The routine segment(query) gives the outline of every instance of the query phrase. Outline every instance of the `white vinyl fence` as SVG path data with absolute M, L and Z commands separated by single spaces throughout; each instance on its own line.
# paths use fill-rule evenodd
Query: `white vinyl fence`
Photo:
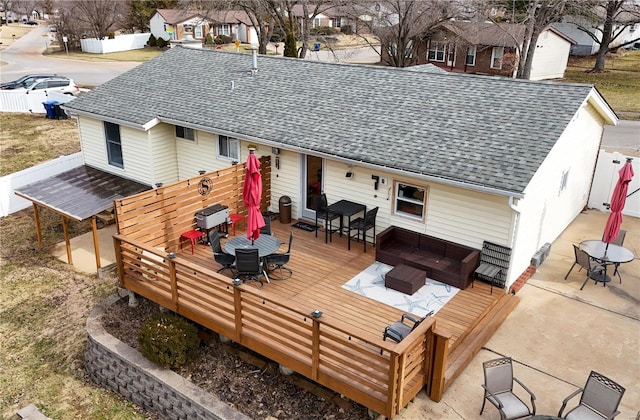
M 608 212 L 611 195 L 619 177 L 618 172 L 622 166 L 626 161 L 627 156 L 618 152 L 608 152 L 604 150 L 600 150 L 588 204 L 589 208 L 597 209 L 604 212 Z M 627 198 L 624 209 L 622 213 L 629 216 L 640 217 L 640 191 L 636 192 Z M 629 185 L 628 194 L 632 193 L 640 188 L 640 158 L 634 158 L 632 162 L 633 168 L 635 174 Z
M 83 165 L 85 163 L 81 151 L 71 155 L 61 157 L 9 175 L 4 176 L 0 178 L 0 217 L 4 217 L 17 211 L 30 207 L 33 203 L 16 195 L 14 190 L 25 185 L 33 183 L 56 175 Z
M 66 103 L 76 98 L 71 95 L 66 95 L 59 92 L 48 92 L 30 91 L 28 94 L 24 91 L 8 90 L 0 90 L 0 112 L 11 112 L 38 113 L 45 114 L 46 110 L 43 103 L 50 101 L 56 101 L 61 104 Z
M 109 39 L 99 40 L 95 38 L 81 39 L 81 47 L 83 52 L 101 54 L 138 49 L 142 49 L 147 43 L 151 33 L 142 33 L 140 34 L 130 34 L 118 35 L 113 39 Z

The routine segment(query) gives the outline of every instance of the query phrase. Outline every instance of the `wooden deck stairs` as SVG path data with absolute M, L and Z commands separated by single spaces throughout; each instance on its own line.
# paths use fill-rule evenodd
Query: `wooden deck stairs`
M 447 360 L 447 367 L 445 373 L 445 382 L 444 389 L 446 390 L 462 372 L 480 350 L 489 340 L 508 316 L 515 308 L 518 304 L 520 299 L 517 296 L 501 291 L 497 293 L 504 293 L 489 306 L 485 308 L 483 312 L 477 319 L 474 325 L 461 336 L 451 344 Z

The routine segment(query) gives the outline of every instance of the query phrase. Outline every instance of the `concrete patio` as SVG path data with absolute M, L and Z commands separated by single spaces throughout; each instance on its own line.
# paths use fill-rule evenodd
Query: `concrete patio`
M 640 356 L 640 242 L 640 219 L 626 216 L 621 227 L 628 231 L 624 245 L 633 251 L 636 257 L 633 262 L 621 265 L 622 283 L 616 278 L 605 287 L 590 282 L 580 291 L 585 276 L 575 268 L 566 281 L 564 277 L 574 259 L 572 245 L 586 239 L 599 239 L 608 215 L 591 209 L 579 215 L 553 244 L 549 256 L 519 292 L 521 302 L 491 339 L 445 393 L 440 403 L 435 403 L 422 393 L 399 414 L 395 419 L 500 419 L 497 410 L 488 403 L 482 416 L 479 415 L 483 394 L 481 386 L 483 382 L 482 362 L 503 355 L 513 357 L 515 374 L 535 393 L 538 414 L 557 414 L 563 399 L 577 388 L 583 386 L 590 371 L 595 370 L 621 384 L 627 389 L 619 408 L 619 419 L 635 419 L 640 407 Z M 79 271 L 96 274 L 91 233 L 72 240 L 74 264 Z M 113 225 L 100 230 L 101 256 L 103 267 L 113 262 Z M 61 260 L 67 261 L 63 245 L 56 254 Z M 578 403 L 576 397 L 570 404 Z

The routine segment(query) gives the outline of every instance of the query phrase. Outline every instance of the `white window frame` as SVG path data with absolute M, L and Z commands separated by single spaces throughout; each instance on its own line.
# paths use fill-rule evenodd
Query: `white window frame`
M 191 128 L 176 125 L 175 128 L 175 134 L 176 138 L 177 138 L 189 141 L 195 142 L 196 138 L 195 130 Z M 179 131 L 183 131 L 182 135 L 180 135 Z
M 476 56 L 477 50 L 475 44 L 474 46 L 470 46 L 467 48 L 466 59 L 465 57 L 465 62 L 467 66 L 475 66 L 476 60 Z M 472 57 L 472 61 L 473 62 L 469 63 L 469 58 Z
M 218 158 L 225 160 L 240 162 L 240 141 L 236 138 L 223 135 L 218 135 Z M 223 149 L 226 149 L 227 153 L 223 154 Z
M 446 46 L 445 42 L 439 41 L 431 41 L 429 46 L 429 50 L 427 54 L 428 61 L 442 62 L 444 64 L 446 56 L 445 52 Z
M 490 67 L 493 69 L 502 69 L 502 59 L 504 55 L 504 47 L 493 47 L 492 52 L 491 59 L 491 63 Z
M 231 35 L 231 28 L 229 24 L 220 24 L 217 29 L 218 35 L 222 35 L 229 36 Z
M 121 136 L 120 129 L 120 125 L 114 123 L 103 121 L 103 127 L 105 135 L 108 164 L 124 170 L 124 165 Z
M 395 215 L 406 217 L 415 220 L 423 221 L 426 217 L 426 208 L 428 191 L 428 187 L 424 186 L 420 186 L 402 181 L 394 181 L 394 204 L 393 211 Z M 414 189 L 418 192 L 422 191 L 422 198 L 413 196 L 406 196 L 404 195 L 408 189 Z M 413 212 L 409 211 L 412 207 L 420 211 Z M 405 209 L 400 208 L 406 205 Z

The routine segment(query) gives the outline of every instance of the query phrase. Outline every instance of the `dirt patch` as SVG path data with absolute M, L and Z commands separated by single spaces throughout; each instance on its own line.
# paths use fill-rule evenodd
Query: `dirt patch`
M 352 420 L 368 418 L 368 412 L 366 408 L 347 399 L 296 374 L 286 376 L 280 373 L 277 364 L 233 342 L 222 343 L 217 335 L 200 327 L 202 343 L 197 355 L 193 360 L 176 372 L 208 392 L 215 395 L 230 406 L 254 419 L 270 418 L 285 419 L 300 418 L 302 414 L 305 419 L 323 419 Z M 146 318 L 159 312 L 158 305 L 139 297 L 139 306 L 134 308 L 129 307 L 126 299 L 121 299 L 106 312 L 102 319 L 104 328 L 112 335 L 134 348 L 139 349 L 137 342 L 137 332 Z

